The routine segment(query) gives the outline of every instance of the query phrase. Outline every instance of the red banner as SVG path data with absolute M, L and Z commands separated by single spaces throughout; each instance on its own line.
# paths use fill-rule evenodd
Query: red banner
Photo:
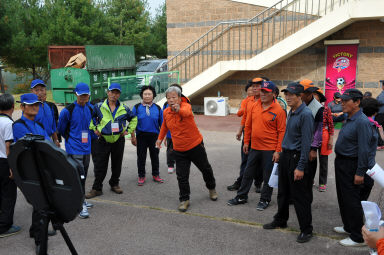
M 356 77 L 358 45 L 354 44 L 355 45 L 331 45 L 327 46 L 326 70 L 325 95 L 327 99 L 326 104 L 333 100 L 333 94 L 338 91 L 342 94 L 346 89 L 355 88 Z

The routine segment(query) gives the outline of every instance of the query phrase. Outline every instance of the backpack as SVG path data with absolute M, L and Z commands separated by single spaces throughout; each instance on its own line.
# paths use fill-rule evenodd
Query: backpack
M 159 113 L 158 124 L 160 128 L 161 126 L 162 121 L 160 116 L 161 108 L 160 106 L 155 103 L 153 103 L 158 109 L 159 111 Z M 136 113 L 140 104 L 141 106 L 141 103 L 136 103 L 138 104 L 134 105 L 134 107 L 136 111 Z
M 71 122 L 72 117 L 72 114 L 75 107 L 75 105 L 76 104 L 72 103 L 68 105 L 64 108 L 67 109 L 70 115 L 69 119 Z M 66 141 L 69 139 L 70 129 L 70 124 L 69 122 L 67 126 L 64 134 L 62 134 Z M 93 111 L 92 107 L 88 104 L 87 105 L 90 111 L 92 117 L 93 114 Z
M 12 125 L 12 128 L 16 123 L 20 123 L 23 124 L 32 134 L 32 132 L 29 128 L 26 123 L 23 119 L 19 119 L 15 121 Z M 35 121 L 43 130 L 44 128 L 43 124 L 37 121 Z

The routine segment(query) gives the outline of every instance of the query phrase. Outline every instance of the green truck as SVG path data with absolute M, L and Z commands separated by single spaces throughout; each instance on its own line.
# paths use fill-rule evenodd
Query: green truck
M 105 99 L 108 85 L 108 78 L 134 75 L 136 71 L 136 66 L 135 55 L 133 46 L 119 45 L 88 45 L 84 46 L 49 46 L 48 51 L 49 65 L 53 98 L 56 103 L 70 104 L 76 99 L 73 90 L 78 82 L 82 82 L 86 83 L 90 86 L 91 94 L 91 101 Z M 83 53 L 86 57 L 86 63 L 84 68 L 65 67 L 69 59 L 79 53 Z M 136 83 L 132 84 L 122 84 L 122 98 L 128 98 L 136 92 Z

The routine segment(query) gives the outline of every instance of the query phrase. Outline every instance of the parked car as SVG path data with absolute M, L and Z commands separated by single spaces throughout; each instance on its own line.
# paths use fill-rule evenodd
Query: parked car
M 157 92 L 155 93 L 160 93 L 164 92 L 168 88 L 169 84 L 168 74 L 160 74 L 168 71 L 167 59 L 157 59 L 153 60 L 143 60 L 136 64 L 137 86 L 137 90 L 140 91 L 141 87 L 147 84 L 153 86 Z

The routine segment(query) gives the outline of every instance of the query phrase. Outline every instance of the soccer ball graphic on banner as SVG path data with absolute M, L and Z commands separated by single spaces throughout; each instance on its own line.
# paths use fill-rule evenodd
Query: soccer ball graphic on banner
M 336 82 L 337 84 L 337 88 L 339 89 L 340 93 L 343 88 L 345 84 L 345 79 L 343 77 L 338 77 L 340 78 L 337 78 Z
M 344 78 L 340 77 L 341 78 L 337 78 L 337 85 L 341 86 L 345 84 L 345 82 Z

